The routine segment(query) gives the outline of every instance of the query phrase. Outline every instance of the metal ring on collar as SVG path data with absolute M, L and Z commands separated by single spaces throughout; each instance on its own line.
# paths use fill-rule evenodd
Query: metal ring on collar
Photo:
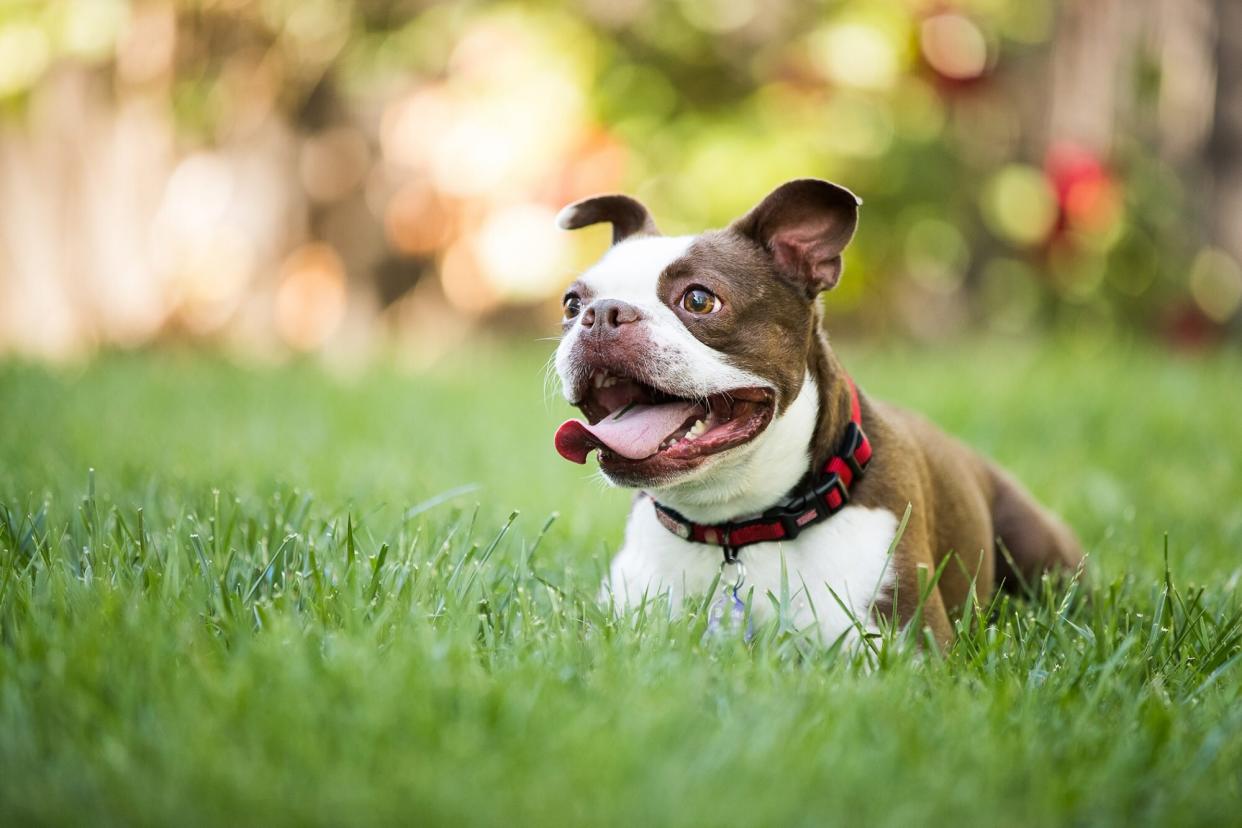
M 744 565 L 739 559 L 735 558 L 730 561 L 721 560 L 720 569 L 720 580 L 723 587 L 736 591 L 740 589 L 745 582 L 746 573 Z M 734 576 L 731 583 L 729 570 L 734 568 Z

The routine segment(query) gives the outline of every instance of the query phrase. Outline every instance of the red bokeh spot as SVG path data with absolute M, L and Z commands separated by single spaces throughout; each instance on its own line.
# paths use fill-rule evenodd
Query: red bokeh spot
M 1050 149 L 1045 160 L 1045 172 L 1056 196 L 1059 212 L 1054 238 L 1062 236 L 1068 232 L 1102 233 L 1108 231 L 1118 219 L 1122 208 L 1120 187 L 1102 160 L 1092 151 L 1073 144 L 1059 142 Z

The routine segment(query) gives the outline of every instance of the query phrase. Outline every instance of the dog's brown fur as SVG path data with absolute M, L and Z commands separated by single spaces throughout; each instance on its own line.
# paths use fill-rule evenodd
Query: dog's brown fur
M 919 415 L 870 398 L 860 390 L 863 427 L 873 445 L 873 458 L 866 474 L 851 493 L 851 503 L 884 508 L 900 516 L 910 506 L 910 519 L 894 553 L 894 589 L 878 598 L 874 612 L 904 625 L 915 620 L 921 604 L 922 619 L 942 648 L 953 640 L 951 620 L 971 597 L 972 587 L 978 600 L 985 601 L 998 585 L 1013 588 L 1036 579 L 1046 570 L 1074 570 L 1082 564 L 1082 551 L 1072 532 L 1002 470 Z M 809 359 L 821 393 L 820 419 L 815 437 L 813 468 L 821 467 L 836 449 L 850 414 L 848 379 L 821 331 L 816 330 Z M 1014 573 L 1003 553 L 1007 552 L 1019 570 Z M 928 593 L 938 570 L 942 573 Z

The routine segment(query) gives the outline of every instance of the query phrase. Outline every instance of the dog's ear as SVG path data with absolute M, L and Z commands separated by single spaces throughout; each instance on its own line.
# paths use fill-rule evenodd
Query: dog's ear
M 633 235 L 658 236 L 660 232 L 647 209 L 642 203 L 627 195 L 612 194 L 589 197 L 575 202 L 563 208 L 556 218 L 557 225 L 567 231 L 603 222 L 610 222 L 613 229 L 612 244 L 616 244 Z
M 861 200 L 847 189 L 820 179 L 797 179 L 783 184 L 767 196 L 748 213 L 733 223 L 732 229 L 754 240 L 773 257 L 778 272 L 800 285 L 810 298 L 837 285 L 842 269 L 841 253 L 854 234 Z

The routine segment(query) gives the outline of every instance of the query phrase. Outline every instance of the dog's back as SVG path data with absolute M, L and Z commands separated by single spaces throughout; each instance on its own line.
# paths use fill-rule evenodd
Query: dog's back
M 1074 571 L 1082 561 L 1081 547 L 1070 529 L 1040 503 L 1005 470 L 942 430 L 923 416 L 884 402 L 874 401 L 870 409 L 880 422 L 871 427 L 896 450 L 889 452 L 897 463 L 908 465 L 888 479 L 920 482 L 911 500 L 924 499 L 911 512 L 921 515 L 913 530 L 926 533 L 928 543 L 921 546 L 932 551 L 932 559 L 923 563 L 938 568 L 946 556 L 957 556 L 944 567 L 938 586 L 949 614 L 967 600 L 972 584 L 981 598 L 989 595 L 996 584 L 1013 591 L 1036 581 L 1044 571 Z

